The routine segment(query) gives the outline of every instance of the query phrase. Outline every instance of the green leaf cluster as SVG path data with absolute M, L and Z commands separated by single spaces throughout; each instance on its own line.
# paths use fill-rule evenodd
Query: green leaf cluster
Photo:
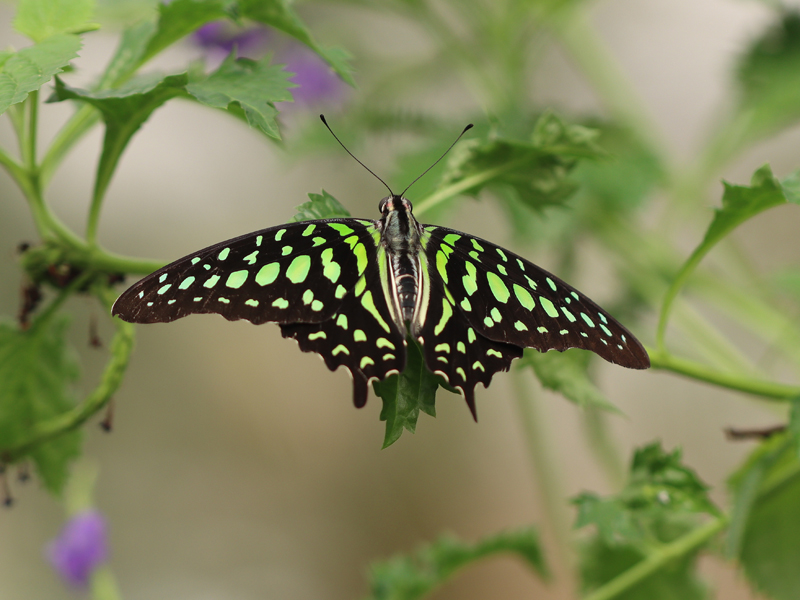
M 585 591 L 599 590 L 638 565 L 644 564 L 649 560 L 665 560 L 664 567 L 640 578 L 623 593 L 613 597 L 629 599 L 660 598 L 707 598 L 706 588 L 697 578 L 695 571 L 696 548 L 691 547 L 671 561 L 662 559 L 658 554 L 666 555 L 665 545 L 679 543 L 696 528 L 701 515 L 719 516 L 719 511 L 707 496 L 708 488 L 692 469 L 681 463 L 681 451 L 665 452 L 659 443 L 654 443 L 635 451 L 626 485 L 619 494 L 604 498 L 592 493 L 582 493 L 571 501 L 579 508 L 575 528 L 593 526 L 596 532 L 583 540 L 581 547 L 581 565 L 582 585 Z

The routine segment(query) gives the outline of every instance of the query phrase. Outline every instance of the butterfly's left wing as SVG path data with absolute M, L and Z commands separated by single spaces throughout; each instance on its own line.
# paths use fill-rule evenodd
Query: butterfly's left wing
M 389 301 L 387 271 L 379 266 L 386 263 L 385 251 L 377 245 L 368 248 L 366 268 L 354 287 L 344 297 L 336 313 L 329 319 L 316 323 L 301 323 L 281 324 L 282 336 L 296 339 L 302 351 L 319 353 L 331 371 L 343 366 L 349 370 L 353 380 L 353 397 L 355 406 L 361 408 L 367 403 L 368 384 L 371 379 L 382 380 L 391 374 L 403 372 L 406 362 L 406 348 L 405 331 L 401 332 L 389 308 Z

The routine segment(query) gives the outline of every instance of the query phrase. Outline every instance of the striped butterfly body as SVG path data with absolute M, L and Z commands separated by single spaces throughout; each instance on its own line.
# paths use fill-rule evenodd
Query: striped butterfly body
M 145 277 L 122 294 L 112 308 L 113 315 L 134 323 L 169 322 L 192 313 L 217 313 L 229 320 L 245 319 L 253 323 L 277 322 L 284 336 L 296 339 L 302 351 L 319 353 L 331 371 L 343 365 L 352 374 L 354 403 L 359 408 L 367 402 L 368 383 L 405 370 L 408 336 L 420 343 L 426 367 L 460 391 L 475 416 L 474 388 L 479 383 L 488 386 L 495 372 L 508 370 L 512 360 L 521 357 L 526 346 L 541 350 L 589 349 L 609 361 L 629 368 L 644 369 L 651 363 L 642 345 L 628 330 L 587 297 L 553 275 L 512 252 L 477 237 L 443 227 L 417 223 L 409 200 L 394 194 L 380 201 L 380 220 L 341 218 L 291 223 L 254 232 L 195 252 Z

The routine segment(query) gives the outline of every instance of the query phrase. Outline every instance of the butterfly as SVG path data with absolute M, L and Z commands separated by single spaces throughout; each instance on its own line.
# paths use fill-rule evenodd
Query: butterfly
M 230 320 L 243 319 L 255 324 L 276 322 L 284 337 L 296 339 L 302 351 L 318 353 L 332 371 L 343 365 L 352 375 L 354 405 L 366 405 L 369 381 L 380 381 L 405 369 L 408 343 L 419 342 L 425 366 L 462 394 L 472 414 L 476 418 L 475 388 L 478 383 L 488 386 L 495 372 L 506 371 L 527 346 L 542 351 L 581 348 L 594 352 L 606 360 L 628 368 L 645 369 L 651 364 L 643 346 L 626 328 L 586 296 L 552 274 L 512 252 L 483 239 L 450 228 L 419 223 L 413 215 L 411 201 L 390 191 L 379 203 L 380 219 L 334 218 L 290 223 L 267 228 L 204 248 L 155 271 L 126 290 L 113 305 L 112 314 L 132 323 L 170 322 L 194 313 L 216 313 Z

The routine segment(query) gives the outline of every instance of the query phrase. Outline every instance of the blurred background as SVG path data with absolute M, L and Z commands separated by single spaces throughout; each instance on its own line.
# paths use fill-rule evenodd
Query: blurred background
M 100 468 L 95 500 L 110 522 L 113 569 L 126 599 L 350 599 L 365 595 L 368 564 L 451 532 L 469 540 L 506 528 L 537 524 L 552 548 L 552 527 L 543 516 L 541 495 L 508 375 L 497 375 L 489 389 L 477 389 L 479 424 L 474 424 L 462 398 L 439 391 L 436 419 L 421 415 L 417 429 L 384 451 L 379 399 L 372 397 L 363 411 L 352 408 L 350 380 L 343 370 L 331 374 L 316 355 L 303 354 L 274 327 L 200 316 L 165 325 L 139 326 L 135 352 L 122 388 L 115 398 L 114 433 L 104 434 L 94 421 L 86 428 L 86 459 Z M 361 92 L 324 81 L 322 94 L 287 108 L 284 121 L 288 152 L 227 115 L 187 102 L 171 102 L 155 113 L 131 143 L 112 182 L 103 213 L 99 240 L 112 252 L 169 261 L 206 245 L 288 220 L 310 192 L 329 191 L 356 216 L 374 218 L 385 189 L 342 151 L 293 152 L 293 134 L 307 133 L 321 111 L 340 135 L 350 101 Z M 765 3 L 727 0 L 606 0 L 589 5 L 589 21 L 641 98 L 676 164 L 691 161 L 729 93 L 734 59 L 775 16 Z M 667 449 L 682 447 L 685 459 L 713 489 L 713 499 L 725 505 L 725 478 L 752 446 L 726 441 L 722 428 L 772 426 L 781 416 L 765 403 L 662 373 L 632 371 L 599 364 L 601 387 L 625 415 L 610 417 L 615 446 L 627 458 L 634 447 L 659 439 Z M 354 54 L 360 88 L 371 89 L 381 81 L 382 60 L 418 60 L 433 49 L 428 32 L 376 4 L 313 2 L 297 8 L 323 44 L 345 45 Z M 56 535 L 64 519 L 63 508 L 34 481 L 13 485 L 15 507 L 0 511 L 0 599 L 20 600 L 70 597 L 43 559 L 43 545 Z M 526 373 L 545 448 L 566 499 L 582 491 L 612 492 L 586 444 L 580 408 L 544 390 Z M 557 580 L 545 586 L 513 558 L 497 558 L 467 570 L 433 596 L 438 599 L 519 598 L 572 599 L 575 591 L 556 562 Z M 527 84 L 531 102 L 574 117 L 603 110 L 588 83 L 556 44 L 544 46 L 542 64 Z M 14 258 L 17 243 L 37 238 L 23 197 L 4 173 L 0 175 L 0 314 L 17 314 L 21 279 Z M 70 227 L 82 232 L 102 135 L 99 127 L 83 140 L 57 173 L 49 193 L 56 212 Z M 769 271 L 797 261 L 799 213 L 782 206 L 743 226 L 734 236 L 757 266 Z M 796 128 L 750 150 L 718 175 L 741 185 L 766 161 L 780 178 L 799 166 L 800 131 Z M 396 107 L 474 119 L 483 100 L 445 78 L 442 83 L 385 99 Z M 546 249 L 535 253 L 516 243 L 492 203 L 464 199 L 445 224 L 516 249 L 548 269 Z M 88 346 L 90 320 L 95 318 L 106 343 L 114 329 L 94 302 L 72 299 L 71 340 L 85 367 L 82 392 L 90 391 L 107 355 Z M 102 3 L 104 30 L 88 35 L 73 81 L 88 84 L 113 51 L 117 40 L 114 26 L 128 3 Z M 352 151 L 397 189 L 408 182 L 391 180 L 395 158 L 413 142 L 402 136 L 373 136 Z M 701 569 L 723 599 L 755 598 L 728 564 L 705 558 Z M 42 107 L 42 138 L 47 139 L 74 110 L 67 102 Z M 167 52 L 154 66 L 167 70 L 205 52 L 189 41 Z M 27 44 L 9 28 L 14 6 L 1 4 L 2 46 Z M 597 274 L 587 273 L 576 285 L 603 304 L 602 264 Z M 655 314 L 633 331 L 646 343 L 652 343 Z M 688 255 L 703 230 L 690 227 L 679 241 Z M 708 219 L 722 192 L 719 184 L 709 191 Z M 14 141 L 7 121 L 0 122 L 2 144 Z M 442 136 L 442 150 L 461 128 Z

